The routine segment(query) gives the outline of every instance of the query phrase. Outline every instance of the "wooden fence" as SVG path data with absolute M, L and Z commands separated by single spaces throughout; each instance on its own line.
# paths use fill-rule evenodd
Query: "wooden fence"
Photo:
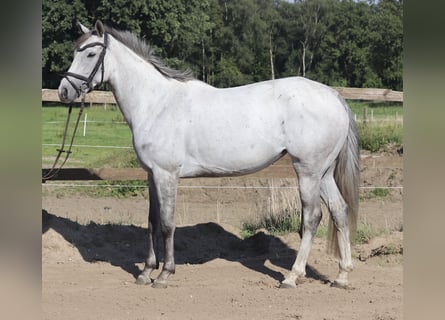
M 363 88 L 352 88 L 338 87 L 334 87 L 345 99 L 358 100 L 384 101 L 399 102 L 403 102 L 403 92 L 399 91 L 394 91 L 390 89 Z
M 362 88 L 356 88 L 334 87 L 345 99 L 357 100 L 380 101 L 403 102 L 403 92 L 390 90 L 391 89 Z M 86 95 L 86 103 L 95 104 L 116 104 L 113 94 L 109 91 L 92 91 Z M 60 102 L 57 91 L 53 89 L 42 89 L 42 101 L 49 102 Z M 80 102 L 80 98 L 75 101 Z

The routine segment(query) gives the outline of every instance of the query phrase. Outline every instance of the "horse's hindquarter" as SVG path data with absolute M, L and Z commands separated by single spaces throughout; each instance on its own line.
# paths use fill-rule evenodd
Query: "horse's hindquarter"
M 349 123 L 349 117 L 342 100 L 337 92 L 331 88 L 320 83 L 302 78 L 297 78 L 298 80 L 293 87 L 287 109 L 285 125 L 286 139 L 286 150 L 296 158 L 304 162 L 306 158 L 308 162 L 315 164 L 318 161 L 323 167 L 321 159 L 326 159 L 327 163 L 334 160 L 343 145 L 348 133 Z
M 279 158 L 287 151 L 304 161 L 304 157 L 326 157 L 340 147 L 331 147 L 333 139 L 343 139 L 346 134 L 342 127 L 347 128 L 347 117 L 340 102 L 329 88 L 302 78 L 289 78 L 279 80 L 262 82 L 251 85 L 227 89 L 217 89 L 209 87 L 192 88 L 186 101 L 189 105 L 184 106 L 183 120 L 184 128 L 184 151 L 180 176 L 217 175 L 232 175 L 250 173 L 264 168 Z

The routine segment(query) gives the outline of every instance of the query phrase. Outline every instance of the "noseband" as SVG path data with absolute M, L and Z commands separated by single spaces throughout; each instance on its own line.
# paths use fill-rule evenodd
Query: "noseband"
M 88 48 L 92 47 L 99 46 L 103 47 L 95 66 L 88 77 L 78 74 L 70 72 L 64 72 L 63 76 L 77 92 L 80 97 L 81 92 L 87 93 L 93 90 L 93 86 L 92 82 L 100 66 L 101 68 L 101 81 L 99 84 L 100 86 L 103 82 L 104 74 L 104 58 L 108 44 L 108 34 L 104 33 L 104 43 L 98 42 L 94 42 L 84 46 L 84 47 L 77 49 L 77 52 L 81 52 Z M 84 81 L 79 89 L 72 81 L 71 81 L 69 77 L 77 78 L 78 79 Z

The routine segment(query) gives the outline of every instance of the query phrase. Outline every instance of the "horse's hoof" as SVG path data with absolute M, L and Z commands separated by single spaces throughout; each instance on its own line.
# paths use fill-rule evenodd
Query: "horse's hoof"
M 334 281 L 331 285 L 331 287 L 343 289 L 348 289 L 348 282 L 346 281 L 338 280 L 334 280 Z
M 296 283 L 293 281 L 288 281 L 284 280 L 280 285 L 279 288 L 288 289 L 292 289 L 297 287 Z
M 135 283 L 139 285 L 143 285 L 150 284 L 152 282 L 151 279 L 141 275 L 139 275 L 135 282 Z
M 168 287 L 168 282 L 165 280 L 156 280 L 152 283 L 152 287 L 155 288 L 159 288 L 164 289 Z

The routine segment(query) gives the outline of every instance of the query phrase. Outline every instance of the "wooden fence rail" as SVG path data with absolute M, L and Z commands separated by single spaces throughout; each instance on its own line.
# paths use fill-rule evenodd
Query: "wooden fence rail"
M 382 101 L 403 102 L 403 92 L 390 90 L 391 89 L 362 88 L 356 88 L 334 87 L 345 99 L 376 101 Z M 116 104 L 113 94 L 109 91 L 92 91 L 86 95 L 86 103 L 95 104 Z M 47 102 L 60 102 L 58 95 L 57 90 L 53 89 L 42 89 L 42 101 Z M 75 101 L 80 102 L 80 98 Z
M 363 88 L 355 88 L 337 87 L 333 88 L 338 91 L 345 99 L 358 100 L 384 101 L 399 102 L 403 102 L 403 92 L 399 91 L 394 91 L 390 89 Z

